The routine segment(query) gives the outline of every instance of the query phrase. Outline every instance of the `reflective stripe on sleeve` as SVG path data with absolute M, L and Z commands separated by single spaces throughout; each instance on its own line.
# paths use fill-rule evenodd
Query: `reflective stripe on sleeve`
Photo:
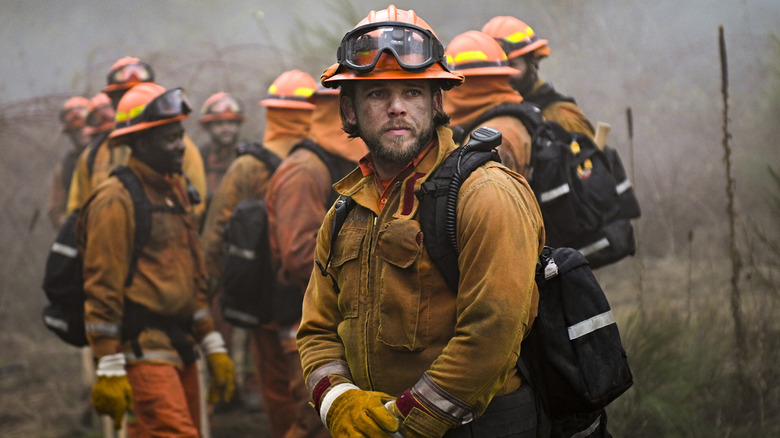
M 438 416 L 448 421 L 457 425 L 462 425 L 471 422 L 477 416 L 474 407 L 448 393 L 437 384 L 433 380 L 426 372 L 422 377 L 411 389 L 412 394 L 426 407 L 432 411 Z
M 340 375 L 352 381 L 351 373 L 346 362 L 340 361 L 332 361 L 314 370 L 307 378 L 307 386 L 310 392 L 314 390 L 315 386 L 324 378 L 329 375 Z
M 120 332 L 120 328 L 117 324 L 103 323 L 91 323 L 89 324 L 85 324 L 85 331 L 91 333 L 102 335 L 108 337 L 119 338 Z

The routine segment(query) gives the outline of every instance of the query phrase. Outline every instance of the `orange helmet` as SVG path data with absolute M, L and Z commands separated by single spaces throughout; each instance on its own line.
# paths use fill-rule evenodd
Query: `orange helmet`
M 510 67 L 507 56 L 499 43 L 492 37 L 484 33 L 472 30 L 456 36 L 449 44 L 445 52 L 447 63 L 450 69 L 459 72 L 465 76 L 504 75 L 510 75 L 521 74 L 520 70 Z
M 307 73 L 297 69 L 285 72 L 278 76 L 268 89 L 268 96 L 259 102 L 260 105 L 268 107 L 298 109 L 313 110 L 316 106 L 310 102 L 310 98 L 315 92 L 317 88 L 317 82 Z
M 449 89 L 462 83 L 464 76 L 450 72 L 444 60 L 444 49 L 431 27 L 412 10 L 400 10 L 391 4 L 387 9 L 376 11 L 372 10 L 366 18 L 359 22 L 355 28 L 344 36 L 337 53 L 338 62 L 326 70 L 321 77 L 322 85 L 332 88 L 338 87 L 341 81 L 358 80 L 395 79 L 440 79 L 442 88 Z
M 100 92 L 91 98 L 89 102 L 89 109 L 86 121 L 85 133 L 91 136 L 111 130 L 114 125 L 115 111 L 111 104 L 111 100 L 107 94 Z
M 155 83 L 141 83 L 128 90 L 119 101 L 115 118 L 115 129 L 108 137 L 112 139 L 123 135 L 148 129 L 161 125 L 185 119 L 191 111 L 191 107 L 182 88 L 175 88 L 167 90 L 163 87 Z
M 107 86 L 103 88 L 103 92 L 108 93 L 113 91 L 126 90 L 137 84 L 145 82 L 154 82 L 154 75 L 153 71 L 149 65 L 134 57 L 126 56 L 116 61 L 112 66 L 107 77 Z
M 508 58 L 516 58 L 532 51 L 537 58 L 542 58 L 550 55 L 550 51 L 547 40 L 538 38 L 531 27 L 524 22 L 514 17 L 508 16 L 496 16 L 483 26 L 482 31 L 487 34 L 498 40 L 507 54 Z
M 61 123 L 61 129 L 63 132 L 83 128 L 86 124 L 89 101 L 87 98 L 80 96 L 75 96 L 68 99 L 63 106 L 59 114 L 59 119 Z
M 219 92 L 210 96 L 204 103 L 201 109 L 201 116 L 199 121 L 202 125 L 212 121 L 221 120 L 235 120 L 239 122 L 244 122 L 243 108 L 239 100 L 228 93 L 224 92 Z

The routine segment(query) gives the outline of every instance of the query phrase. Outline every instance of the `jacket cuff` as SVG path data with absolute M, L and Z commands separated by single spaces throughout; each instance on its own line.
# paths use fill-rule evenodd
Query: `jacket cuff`
M 313 403 L 318 412 L 320 411 L 322 399 L 329 390 L 335 386 L 340 384 L 347 383 L 352 384 L 352 377 L 346 362 L 340 361 L 332 361 L 314 370 L 307 378 L 307 386 Z
M 425 411 L 441 420 L 454 426 L 462 425 L 473 421 L 476 417 L 477 413 L 475 408 L 462 400 L 447 392 L 436 383 L 426 372 L 419 381 L 411 388 L 403 393 L 396 401 L 399 411 L 406 416 L 412 413 L 416 407 L 421 411 Z
M 215 327 L 213 319 L 209 310 L 207 309 L 203 309 L 196 312 L 193 316 L 193 335 L 197 343 L 201 343 L 204 338 L 209 334 L 215 331 Z
M 121 344 L 119 340 L 114 338 L 102 338 L 98 339 L 90 339 L 90 346 L 92 350 L 94 359 L 96 359 L 121 352 Z

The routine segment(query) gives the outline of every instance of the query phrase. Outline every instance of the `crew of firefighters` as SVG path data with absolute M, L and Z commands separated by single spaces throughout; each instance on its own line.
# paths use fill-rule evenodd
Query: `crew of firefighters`
M 510 16 L 496 16 L 480 29 L 462 33 L 445 48 L 432 28 L 413 11 L 389 7 L 371 12 L 342 38 L 335 63 L 318 80 L 301 70 L 280 71 L 263 101 L 266 125 L 261 145 L 282 161 L 275 169 L 250 154 L 236 156 L 247 103 L 228 91 L 214 90 L 195 115 L 209 142 L 197 148 L 180 123 L 197 110 L 181 88 L 159 86 L 152 66 L 135 57 L 123 56 L 110 67 L 104 89 L 94 96 L 69 98 L 60 114 L 62 129 L 72 143 L 52 177 L 49 216 L 56 229 L 71 211 L 80 211 L 78 232 L 84 257 L 85 325 L 96 376 L 91 392 L 92 407 L 132 437 L 203 436 L 197 356 L 207 369 L 209 416 L 236 405 L 267 412 L 272 437 L 382 436 L 409 437 L 536 436 L 522 380 L 515 366 L 524 334 L 532 324 L 539 295 L 532 274 L 544 241 L 544 227 L 536 200 L 527 183 L 531 133 L 514 117 L 498 116 L 489 123 L 504 133 L 499 152 L 503 164 L 487 165 L 472 174 L 461 188 L 458 205 L 459 291 L 452 294 L 422 244 L 415 190 L 458 145 L 450 128 L 467 124 L 497 105 L 526 101 L 537 105 L 546 119 L 592 136 L 594 128 L 571 97 L 564 96 L 540 78 L 539 63 L 551 53 L 547 41 L 538 37 L 527 23 Z M 261 325 L 243 333 L 223 320 L 219 303 L 224 230 L 236 205 L 244 199 L 266 199 L 273 268 L 286 290 L 299 296 L 292 323 Z M 136 219 L 132 197 L 112 171 L 124 165 L 138 177 L 152 206 L 150 234 L 142 248 L 133 248 Z M 353 198 L 356 203 L 337 239 L 331 233 L 334 211 L 327 206 L 332 192 Z M 349 164 L 332 185 L 331 171 L 312 149 L 294 147 L 304 141 Z M 128 336 L 128 317 L 142 321 L 140 330 Z M 125 282 L 132 256 L 137 257 L 133 282 Z

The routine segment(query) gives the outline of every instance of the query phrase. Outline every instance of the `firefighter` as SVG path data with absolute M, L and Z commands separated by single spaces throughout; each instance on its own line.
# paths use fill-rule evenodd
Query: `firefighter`
M 196 344 L 205 355 L 211 375 L 210 400 L 231 399 L 234 387 L 234 366 L 228 355 L 223 338 L 214 328 L 206 295 L 205 269 L 197 232 L 197 216 L 191 208 L 182 171 L 186 146 L 183 141 L 184 131 L 181 123 L 192 110 L 181 88 L 168 89 L 153 83 L 143 83 L 130 88 L 118 103 L 114 129 L 109 136 L 112 141 L 126 145 L 132 152 L 125 167 L 138 182 L 152 207 L 147 211 L 149 222 L 145 244 L 139 248 L 134 247 L 137 228 L 144 226 L 136 209 L 140 207 L 118 175 L 109 177 L 97 187 L 82 211 L 78 228 L 84 261 L 85 329 L 96 363 L 97 379 L 92 390 L 92 401 L 97 413 L 111 416 L 118 430 L 126 411 L 133 412 L 137 418 L 130 436 L 200 436 L 200 404 Z M 137 253 L 136 263 L 129 262 Z
M 77 159 L 89 142 L 89 137 L 85 131 L 89 102 L 87 98 L 80 96 L 75 96 L 68 99 L 59 113 L 60 129 L 69 139 L 71 147 L 63 156 L 54 171 L 51 179 L 48 212 L 49 218 L 55 230 L 60 228 L 67 216 L 66 206 L 68 193 Z
M 87 198 L 95 187 L 107 178 L 112 169 L 116 166 L 126 164 L 130 154 L 130 150 L 122 145 L 110 147 L 108 140 L 98 145 L 93 157 L 89 159 L 89 152 L 84 150 L 77 162 L 68 196 L 67 209 L 69 213 L 77 209 Z M 127 56 L 119 59 L 112 65 L 107 78 L 107 84 L 102 91 L 108 95 L 115 108 L 124 93 L 131 87 L 140 83 L 154 81 L 154 74 L 151 66 L 134 57 Z M 190 138 L 186 134 L 184 140 L 186 148 L 185 159 L 183 170 L 190 183 L 188 189 L 194 201 L 198 200 L 204 201 L 206 197 L 206 188 L 205 175 L 202 159 L 197 148 Z M 205 210 L 205 202 L 193 202 L 193 208 L 196 214 L 200 217 Z
M 483 26 L 482 31 L 496 39 L 501 44 L 509 59 L 510 65 L 521 72 L 511 77 L 512 86 L 523 96 L 525 100 L 534 104 L 540 108 L 545 119 L 554 121 L 562 125 L 567 130 L 585 134 L 593 138 L 595 134 L 593 126 L 576 103 L 574 98 L 559 93 L 552 84 L 543 80 L 539 75 L 540 61 L 550 55 L 550 49 L 547 40 L 539 38 L 528 24 L 514 17 L 508 16 L 496 16 Z
M 334 437 L 370 436 L 447 437 L 535 436 L 533 397 L 516 369 L 521 342 L 533 322 L 538 293 L 534 280 L 535 265 L 544 243 L 543 221 L 534 195 L 522 176 L 493 161 L 476 169 L 461 185 L 457 208 L 460 279 L 457 292 L 450 290 L 423 243 L 416 190 L 456 147 L 442 105 L 442 92 L 463 83 L 463 76 L 449 70 L 444 59 L 444 48 L 428 24 L 413 12 L 392 7 L 372 12 L 341 40 L 337 63 L 322 73 L 322 85 L 341 88 L 341 116 L 345 132 L 364 141 L 369 151 L 356 169 L 335 185 L 336 191 L 358 204 L 348 213 L 338 236 L 331 236 L 335 209 L 330 209 L 317 235 L 314 268 L 304 298 L 302 318 L 297 337 L 304 373 L 312 402 Z
M 205 168 L 208 195 L 207 206 L 219 186 L 228 168 L 235 158 L 240 135 L 241 127 L 244 121 L 244 114 L 243 107 L 240 101 L 228 93 L 224 92 L 217 92 L 209 97 L 203 104 L 199 121 L 200 125 L 209 134 L 209 143 L 200 148 Z
M 528 112 L 539 112 L 536 108 L 530 105 L 521 105 L 523 97 L 509 85 L 509 77 L 521 72 L 509 66 L 506 55 L 499 44 L 491 37 L 479 31 L 469 31 L 455 37 L 446 48 L 445 52 L 449 68 L 464 75 L 466 79 L 463 85 L 448 92 L 444 97 L 444 109 L 450 116 L 454 131 L 459 132 L 459 142 L 463 143 L 474 129 L 485 124 L 502 132 L 502 143 L 498 150 L 502 163 L 511 169 L 527 177 L 530 165 L 531 137 L 534 128 L 525 124 Z

